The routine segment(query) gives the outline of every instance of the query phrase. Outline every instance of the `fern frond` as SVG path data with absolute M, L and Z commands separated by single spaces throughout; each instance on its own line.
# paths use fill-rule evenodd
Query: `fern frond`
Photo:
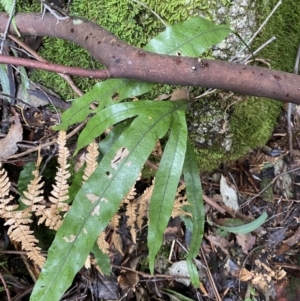
M 5 218 L 6 218 L 7 211 L 8 212 L 12 211 L 18 208 L 18 205 L 8 205 L 13 199 L 13 197 L 9 195 L 10 182 L 8 176 L 7 178 L 7 173 L 5 169 L 3 167 L 2 169 L 2 164 L 0 161 L 0 217 Z
M 21 202 L 28 206 L 30 206 L 31 210 L 31 211 L 35 211 L 37 207 L 36 208 L 37 205 L 35 204 L 39 204 L 44 200 L 42 187 L 43 187 L 44 183 L 45 182 L 41 182 L 41 176 L 39 176 L 39 169 L 40 163 L 42 159 L 38 153 L 38 159 L 36 163 L 36 167 L 34 171 L 32 173 L 34 177 L 30 182 L 30 183 L 27 188 L 27 191 L 23 191 L 23 193 L 24 197 L 21 198 Z
M 137 216 L 137 211 L 136 213 L 137 208 L 137 204 L 135 199 L 136 197 L 136 192 L 135 185 L 133 185 L 130 190 L 127 196 L 123 199 L 122 203 L 125 204 L 126 204 L 126 210 L 125 214 L 127 218 L 127 222 L 126 223 L 129 228 L 130 228 L 130 232 L 134 243 L 136 243 L 136 231 L 135 227 Z M 137 180 L 139 180 L 141 175 L 140 174 Z
M 57 230 L 60 226 L 62 222 L 62 217 L 59 213 L 68 211 L 69 205 L 65 202 L 69 199 L 68 192 L 69 186 L 67 181 L 70 176 L 68 169 L 71 165 L 66 162 L 69 156 L 69 151 L 67 147 L 65 147 L 66 141 L 66 131 L 60 131 L 58 137 L 57 141 L 59 149 L 58 156 L 58 164 L 59 164 L 55 179 L 55 183 L 53 186 L 52 196 L 49 197 L 49 199 L 53 204 L 48 209 L 44 210 L 39 210 L 36 214 L 42 216 L 39 221 L 39 223 L 45 222 L 46 225 L 51 229 Z
M 60 215 L 56 213 L 58 212 L 51 207 L 50 208 L 46 208 L 42 206 L 41 206 L 37 209 L 36 214 L 36 216 L 40 216 L 38 223 L 39 224 L 45 223 L 45 224 L 49 229 L 53 229 L 57 230 L 61 225 L 63 221 Z
M 31 216 L 31 208 L 29 207 L 22 211 L 16 211 L 10 212 L 10 217 L 5 223 L 5 225 L 9 225 L 8 234 L 11 240 L 16 242 L 20 242 L 22 249 L 28 252 L 27 256 L 35 262 L 41 269 L 44 264 L 45 259 L 40 253 L 41 249 L 37 246 L 38 240 L 34 237 L 33 232 L 28 225 L 28 224 L 32 223 Z
M 113 230 L 112 238 L 112 242 L 115 247 L 119 252 L 122 255 L 124 255 L 122 251 L 122 241 L 120 236 L 117 232 L 119 225 L 120 217 L 117 212 L 112 219 L 109 225 L 114 231 Z
M 94 141 L 88 145 L 86 157 L 86 166 L 83 177 L 84 183 L 89 178 L 96 168 L 98 164 L 97 159 L 97 158 L 99 154 L 98 148 L 98 144 Z
M 189 204 L 187 201 L 187 196 L 185 192 L 184 193 L 185 188 L 185 184 L 181 184 L 178 188 L 177 190 L 175 199 L 172 212 L 172 218 L 174 218 L 178 216 L 187 216 L 192 217 L 192 214 L 185 211 L 184 210 L 184 206 L 190 205 Z
M 148 215 L 149 205 L 150 200 L 153 192 L 155 179 L 154 178 L 152 185 L 146 189 L 143 193 L 138 199 L 138 206 L 137 223 L 138 229 L 141 229 L 144 221 L 144 220 L 142 219 Z
M 105 231 L 101 232 L 97 240 L 97 244 L 100 250 L 105 254 L 109 254 L 109 245 L 105 239 L 105 232 L 103 232 Z
M 123 256 L 124 256 L 124 254 L 122 250 L 123 248 L 122 240 L 120 235 L 116 232 L 114 231 L 112 235 L 112 242 L 119 253 Z

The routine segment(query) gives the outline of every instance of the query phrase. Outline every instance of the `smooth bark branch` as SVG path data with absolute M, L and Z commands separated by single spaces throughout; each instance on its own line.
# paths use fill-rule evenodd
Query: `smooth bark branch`
M 203 60 L 199 62 L 197 58 L 180 57 L 156 54 L 128 45 L 106 30 L 91 22 L 77 17 L 72 17 L 57 24 L 57 20 L 52 14 L 46 14 L 42 21 L 41 14 L 29 13 L 18 13 L 15 18 L 18 28 L 21 33 L 26 35 L 49 36 L 71 41 L 83 47 L 97 60 L 107 67 L 106 74 L 112 78 L 124 78 L 150 82 L 214 88 L 231 91 L 242 94 L 271 98 L 300 104 L 300 76 L 294 74 L 257 67 L 215 60 Z M 4 31 L 8 18 L 8 14 L 0 13 L 0 31 Z M 14 27 L 10 26 L 10 33 L 15 34 Z

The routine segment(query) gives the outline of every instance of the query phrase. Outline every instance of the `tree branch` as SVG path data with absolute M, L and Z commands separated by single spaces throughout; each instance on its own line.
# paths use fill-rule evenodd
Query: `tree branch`
M 203 60 L 199 62 L 197 58 L 181 57 L 156 54 L 128 45 L 106 30 L 91 22 L 77 17 L 72 17 L 57 24 L 57 18 L 47 13 L 42 21 L 41 14 L 31 13 L 20 13 L 15 16 L 18 29 L 21 33 L 26 35 L 49 36 L 71 41 L 83 47 L 97 60 L 107 67 L 106 74 L 112 78 L 124 78 L 150 82 L 181 85 L 186 86 L 197 86 L 227 90 L 242 94 L 264 97 L 300 104 L 300 76 L 294 74 L 257 67 L 215 60 Z M 0 31 L 4 31 L 8 17 L 6 13 L 0 13 Z M 15 34 L 12 25 L 9 32 Z

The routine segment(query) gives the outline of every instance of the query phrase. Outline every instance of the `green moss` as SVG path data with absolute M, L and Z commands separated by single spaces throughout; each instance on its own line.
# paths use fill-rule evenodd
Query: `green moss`
M 273 100 L 250 97 L 240 97 L 234 96 L 229 98 L 224 101 L 219 95 L 214 95 L 204 100 L 198 105 L 193 104 L 188 114 L 190 136 L 193 142 L 197 154 L 200 170 L 210 171 L 216 168 L 220 163 L 238 159 L 251 149 L 257 147 L 262 146 L 268 139 L 273 129 L 281 107 L 281 103 Z M 204 134 L 202 127 L 208 128 Z M 201 110 L 197 109 L 200 105 Z M 225 110 L 224 106 L 229 108 Z M 207 115 L 211 116 L 208 119 Z
M 224 149 L 220 143 L 215 143 L 210 146 L 208 145 L 202 146 L 196 143 L 194 134 L 191 135 L 194 140 L 195 149 L 198 156 L 199 165 L 202 170 L 211 170 L 217 167 L 220 163 L 236 159 L 242 156 L 252 148 L 258 147 L 264 144 L 269 138 L 276 122 L 276 118 L 281 111 L 281 103 L 273 100 L 249 97 L 247 100 L 244 96 L 244 101 L 235 104 L 231 113 L 230 112 L 229 132 L 232 139 L 232 146 L 229 152 Z M 295 60 L 299 44 L 300 30 L 300 12 L 297 1 L 289 0 L 285 0 L 268 22 L 265 27 L 256 39 L 253 48 L 254 50 L 275 35 L 277 39 L 261 51 L 258 56 L 262 58 L 270 60 L 271 68 L 288 72 L 293 72 L 294 68 Z M 278 1 L 276 0 L 259 0 L 256 2 L 257 8 L 257 24 L 260 25 L 267 17 Z
M 276 36 L 276 40 L 269 45 L 259 53 L 259 57 L 263 57 L 270 60 L 272 68 L 288 72 L 293 72 L 294 68 L 295 60 L 299 44 L 300 30 L 300 18 L 299 1 L 291 0 L 284 0 L 275 13 L 270 19 L 265 27 L 255 41 L 253 49 L 255 49 L 273 36 Z M 258 0 L 257 3 L 258 8 L 257 11 L 257 17 L 260 24 L 262 23 L 278 2 L 277 0 Z

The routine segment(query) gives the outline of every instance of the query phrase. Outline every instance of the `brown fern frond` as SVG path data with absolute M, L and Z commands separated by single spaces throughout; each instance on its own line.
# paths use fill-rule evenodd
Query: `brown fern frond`
M 127 218 L 127 222 L 126 223 L 127 225 L 130 229 L 130 231 L 133 241 L 136 242 L 136 231 L 135 226 L 137 215 L 136 217 L 137 211 L 136 213 L 137 208 L 136 197 L 136 192 L 135 185 L 133 185 L 130 190 L 127 196 L 122 200 L 122 204 L 120 205 L 125 204 L 126 206 L 126 210 L 125 214 Z M 138 177 L 137 181 L 140 179 L 141 175 L 141 173 Z
M 184 210 L 184 206 L 190 205 L 189 204 L 187 201 L 187 196 L 184 190 L 185 190 L 185 185 L 184 183 L 180 185 L 177 190 L 175 199 L 172 212 L 172 218 L 174 218 L 178 216 L 187 216 L 192 217 L 192 214 L 185 211 Z
M 112 242 L 119 253 L 123 256 L 124 256 L 124 254 L 122 250 L 123 246 L 121 237 L 118 233 L 114 231 L 112 235 Z
M 98 144 L 94 141 L 88 145 L 86 157 L 86 166 L 83 177 L 84 182 L 87 181 L 87 180 L 95 170 L 98 164 L 97 159 L 97 158 L 99 154 L 98 148 Z
M 23 203 L 29 206 L 29 207 L 22 211 L 14 211 L 20 206 L 16 205 L 7 205 L 12 200 L 12 196 L 9 196 L 9 189 L 10 183 L 7 176 L 7 172 L 1 168 L 0 171 L 0 194 L 1 202 L 0 204 L 1 216 L 7 219 L 4 225 L 9 225 L 8 234 L 11 240 L 16 242 L 20 242 L 23 250 L 28 251 L 28 257 L 34 261 L 39 267 L 43 266 L 45 259 L 40 253 L 41 248 L 37 247 L 38 240 L 34 237 L 33 232 L 28 225 L 32 222 L 31 216 L 32 206 L 44 198 L 40 197 L 42 190 L 39 189 L 43 186 L 43 182 L 39 184 L 40 178 L 38 174 L 38 169 L 40 162 L 39 158 L 36 165 L 37 169 L 33 172 L 34 178 L 28 186 L 28 190 L 23 192 L 26 198 L 21 198 Z
M 56 213 L 58 212 L 57 211 L 50 207 L 51 208 L 45 208 L 45 206 L 41 206 L 39 207 L 38 207 L 35 214 L 37 215 L 35 216 L 40 216 L 38 223 L 39 224 L 45 223 L 45 224 L 49 229 L 53 229 L 58 230 L 61 225 L 63 221 L 60 215 Z
M 9 189 L 11 184 L 8 177 L 7 178 L 7 174 L 6 169 L 2 168 L 2 164 L 0 161 L 0 217 L 5 218 L 6 218 L 7 211 L 8 212 L 12 211 L 18 208 L 18 205 L 8 205 L 13 199 L 13 197 L 9 195 Z
M 137 201 L 138 203 L 137 223 L 138 229 L 141 229 L 144 221 L 144 219 L 142 219 L 148 215 L 149 206 L 149 203 L 151 198 L 154 187 L 155 180 L 154 178 L 152 185 L 146 189 L 143 193 L 138 199 Z
M 117 232 L 117 231 L 119 227 L 120 217 L 117 212 L 113 217 L 111 221 L 110 222 L 109 226 L 114 230 L 112 236 L 112 242 L 113 244 L 119 252 L 120 254 L 124 255 L 122 251 L 122 241 L 120 236 Z
M 88 255 L 86 260 L 84 264 L 84 267 L 87 269 L 91 268 L 91 264 L 92 264 L 91 260 L 91 256 L 89 255 Z
M 117 212 L 113 217 L 109 224 L 109 227 L 114 230 L 114 231 L 118 229 L 119 227 L 120 216 L 119 216 Z
M 109 254 L 109 245 L 105 239 L 105 231 L 101 232 L 97 240 L 97 244 L 100 250 L 105 254 Z
M 41 188 L 43 187 L 44 183 L 45 182 L 41 182 L 41 176 L 39 176 L 39 166 L 42 159 L 38 153 L 38 159 L 36 163 L 36 167 L 34 171 L 31 173 L 35 176 L 34 177 L 30 182 L 27 187 L 27 191 L 23 191 L 24 198 L 23 196 L 21 199 L 22 203 L 30 207 L 30 211 L 35 211 L 37 207 L 35 206 L 41 206 L 35 204 L 40 204 L 43 199 L 45 198 L 41 195 L 43 195 L 43 191 Z
M 128 202 L 126 207 L 126 211 L 125 213 L 127 217 L 127 221 L 126 223 L 129 228 L 130 228 L 130 232 L 132 237 L 133 242 L 136 243 L 136 231 L 135 226 L 137 218 L 137 203 L 133 201 L 132 202 Z
M 59 164 L 55 179 L 55 183 L 53 186 L 52 196 L 49 197 L 49 199 L 53 204 L 46 210 L 39 210 L 36 214 L 42 216 L 39 221 L 39 223 L 46 222 L 44 223 L 50 227 L 48 228 L 57 230 L 60 226 L 62 222 L 61 212 L 65 212 L 69 210 L 69 205 L 65 202 L 69 199 L 68 192 L 69 186 L 67 181 L 70 176 L 68 169 L 71 165 L 66 162 L 69 156 L 69 149 L 65 146 L 66 142 L 66 131 L 60 131 L 58 137 L 57 141 L 59 149 L 58 156 L 58 164 Z
M 37 246 L 38 240 L 34 237 L 33 232 L 28 225 L 28 224 L 32 223 L 31 216 L 31 208 L 29 207 L 22 211 L 16 211 L 10 212 L 10 218 L 6 221 L 5 225 L 9 225 L 8 234 L 11 240 L 16 242 L 20 242 L 22 249 L 28 252 L 27 256 L 35 262 L 41 269 L 44 264 L 45 259 L 40 253 L 41 249 Z

